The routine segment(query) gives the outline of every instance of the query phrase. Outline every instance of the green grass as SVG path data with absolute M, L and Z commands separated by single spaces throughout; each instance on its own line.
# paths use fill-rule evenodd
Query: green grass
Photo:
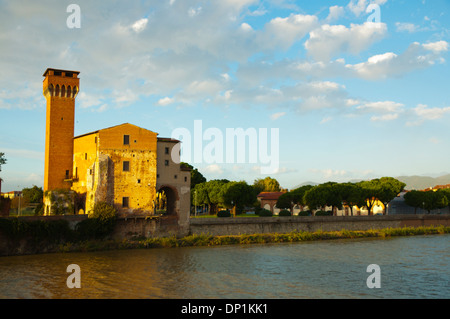
M 387 238 L 397 236 L 404 236 L 427 235 L 446 234 L 450 233 L 450 227 L 440 226 L 431 227 L 374 229 L 363 231 L 355 231 L 345 230 L 337 231 L 295 232 L 280 234 L 276 233 L 264 234 L 252 234 L 217 236 L 213 236 L 209 234 L 197 234 L 191 235 L 181 238 L 172 237 L 154 238 L 149 238 L 137 240 L 105 241 L 88 241 L 76 244 L 71 243 L 61 246 L 59 251 L 63 252 L 74 251 L 92 251 L 114 249 L 157 248 L 190 247 L 253 244 L 276 243 L 287 243 L 311 241 L 339 239 L 370 238 Z
M 190 218 L 218 218 L 217 215 L 202 215 L 192 216 L 191 214 Z M 235 216 L 236 218 L 239 217 L 259 217 L 258 215 L 254 214 L 240 214 Z M 224 218 L 234 218 L 232 217 L 221 217 Z

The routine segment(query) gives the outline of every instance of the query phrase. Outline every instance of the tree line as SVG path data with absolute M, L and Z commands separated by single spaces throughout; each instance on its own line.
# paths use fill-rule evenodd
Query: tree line
M 329 182 L 321 184 L 315 186 L 307 185 L 300 187 L 281 195 L 276 204 L 278 208 L 285 209 L 289 209 L 292 211 L 294 206 L 297 205 L 302 208 L 306 206 L 311 210 L 325 210 L 326 207 L 331 207 L 334 215 L 337 210 L 342 209 L 344 205 L 349 207 L 351 216 L 354 214 L 353 209 L 355 206 L 361 208 L 366 207 L 370 215 L 373 215 L 373 208 L 378 201 L 382 203 L 386 207 L 390 201 L 394 199 L 399 193 L 403 191 L 406 184 L 391 177 L 380 178 L 354 183 L 349 182 L 345 183 Z
M 257 195 L 264 191 L 271 192 L 280 191 L 281 188 L 277 180 L 270 177 L 267 177 L 263 179 L 256 179 L 252 185 L 250 185 L 244 181 L 230 181 L 226 179 L 214 180 L 206 181 L 195 184 L 191 191 L 191 203 L 195 206 L 205 206 L 208 210 L 208 214 L 215 214 L 222 208 L 228 209 L 234 207 L 236 208 L 237 213 L 242 213 L 245 207 L 256 207 L 261 206 L 257 200 Z
M 385 207 L 404 190 L 406 184 L 392 177 L 383 177 L 365 181 L 352 183 L 348 182 L 344 183 L 328 182 L 317 185 L 305 185 L 284 193 L 277 199 L 276 208 L 289 210 L 293 212 L 294 206 L 298 206 L 302 210 L 306 207 L 311 211 L 323 211 L 329 206 L 333 215 L 347 205 L 351 216 L 355 214 L 354 208 L 366 208 L 369 215 L 373 215 L 374 206 L 380 201 Z M 195 169 L 195 181 L 191 189 L 191 202 L 193 206 L 202 206 L 206 208 L 209 214 L 216 214 L 220 209 L 236 207 L 237 213 L 243 212 L 244 208 L 259 208 L 260 204 L 257 200 L 257 195 L 262 192 L 278 192 L 282 190 L 277 180 L 273 178 L 256 179 L 252 186 L 244 181 L 231 181 L 224 179 L 208 181 Z M 431 210 L 448 206 L 450 201 L 450 188 L 436 191 L 407 191 L 404 197 L 406 204 L 412 207 L 426 209 L 430 214 Z M 382 214 L 387 214 L 385 209 Z
M 450 202 L 450 188 L 444 189 L 421 191 L 413 190 L 408 192 L 404 195 L 405 203 L 415 209 L 415 214 L 417 211 L 417 207 L 426 210 L 429 214 L 432 210 L 444 208 L 448 206 Z

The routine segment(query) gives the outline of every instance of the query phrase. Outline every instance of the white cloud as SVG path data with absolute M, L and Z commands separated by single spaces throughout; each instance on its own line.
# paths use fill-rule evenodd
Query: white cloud
M 349 64 L 345 66 L 349 71 L 354 72 L 354 75 L 366 79 L 370 79 L 374 80 L 395 77 L 405 74 L 414 70 L 428 67 L 437 63 L 441 63 L 444 61 L 440 53 L 447 51 L 448 47 L 448 43 L 445 40 L 421 45 L 421 44 L 417 42 L 412 43 L 405 52 L 399 55 L 392 52 L 388 52 L 372 56 L 365 62 L 352 65 Z
M 204 168 L 200 169 L 198 169 L 202 171 L 202 173 L 211 174 L 217 174 L 219 175 L 223 173 L 224 172 L 222 168 L 218 165 L 216 164 L 212 164 L 207 166 Z
M 271 120 L 275 120 L 287 114 L 285 113 L 287 112 L 277 112 L 279 113 L 275 113 L 270 116 Z
M 389 121 L 397 119 L 399 115 L 398 113 L 393 113 L 395 114 L 389 114 L 379 115 L 381 116 L 376 115 L 372 116 L 370 120 L 373 121 Z
M 370 3 L 371 4 L 376 4 L 381 5 L 385 4 L 388 0 L 371 0 L 369 4 L 369 2 L 368 0 L 352 0 L 348 3 L 347 8 L 357 16 L 361 16 L 361 13 L 365 12 Z
M 351 24 L 350 29 L 343 25 L 332 25 L 326 24 L 310 32 L 310 37 L 305 43 L 305 47 L 309 54 L 317 61 L 329 61 L 332 57 L 340 54 L 341 53 L 348 53 L 356 55 L 362 51 L 369 48 L 373 43 L 382 39 L 387 32 L 387 26 L 383 23 L 364 22 L 366 23 L 359 25 L 355 24 Z
M 146 18 L 142 18 L 134 23 L 131 27 L 136 33 L 140 33 L 141 32 L 146 28 L 148 21 L 148 19 Z
M 404 105 L 403 104 L 391 101 L 381 101 L 377 102 L 367 102 L 355 108 L 358 110 L 360 110 L 365 112 L 369 112 L 373 113 L 374 112 L 378 113 L 393 112 L 400 112 L 402 109 Z
M 423 104 L 418 104 L 413 110 L 414 112 L 420 119 L 425 120 L 434 120 L 442 118 L 445 114 L 450 114 L 450 107 L 438 108 L 439 107 L 429 108 L 427 105 Z
M 329 22 L 328 23 L 336 20 L 345 15 L 345 10 L 343 7 L 336 5 L 329 8 L 329 14 L 325 20 L 325 21 Z
M 202 7 L 199 7 L 195 8 L 189 8 L 188 13 L 189 17 L 194 17 L 200 14 L 202 10 Z
M 326 117 L 322 119 L 319 124 L 324 124 L 332 120 L 332 117 Z
M 434 42 L 421 45 L 427 50 L 432 51 L 435 53 L 439 53 L 443 51 L 448 51 L 449 44 L 447 43 L 449 42 L 443 41 L 442 40 L 440 41 Z
M 411 23 L 406 23 L 398 22 L 394 25 L 396 25 L 396 30 L 399 32 L 407 32 L 411 33 L 416 32 L 419 28 L 420 27 Z
M 160 99 L 159 99 L 157 103 L 158 105 L 165 106 L 170 104 L 174 102 L 174 99 L 173 98 L 165 97 Z
M 246 23 L 242 23 L 241 25 L 241 29 L 244 31 L 252 31 L 253 29 L 250 25 Z
M 272 48 L 279 47 L 286 49 L 290 47 L 295 42 L 301 39 L 309 32 L 318 26 L 318 18 L 313 15 L 292 14 L 288 17 L 284 18 L 278 17 L 273 19 L 266 25 L 265 30 L 260 39 L 260 44 L 263 46 L 268 46 Z

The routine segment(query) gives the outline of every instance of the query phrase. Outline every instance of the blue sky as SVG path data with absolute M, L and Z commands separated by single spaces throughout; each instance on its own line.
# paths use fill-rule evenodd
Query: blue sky
M 0 173 L 3 179 L 2 192 L 43 184 L 45 132 L 45 100 L 42 94 L 42 75 L 48 67 L 80 71 L 80 91 L 76 103 L 75 135 L 127 122 L 159 133 L 163 137 L 170 137 L 176 128 L 185 128 L 194 133 L 194 121 L 202 120 L 203 129 L 216 128 L 225 135 L 226 128 L 279 129 L 279 168 L 270 176 L 277 179 L 283 187 L 290 188 L 307 181 L 323 182 L 405 175 L 439 175 L 449 172 L 450 108 L 449 80 L 450 0 L 402 1 L 398 0 L 288 1 L 227 0 L 215 1 L 166 0 L 160 1 L 77 1 L 81 14 L 81 28 L 68 28 L 66 21 L 73 12 L 66 12 L 69 1 L 0 1 L 0 152 L 4 152 L 8 161 Z M 251 182 L 264 176 L 259 169 L 262 163 L 192 163 L 209 179 L 224 178 Z M 378 9 L 366 12 L 370 4 L 376 4 Z M 372 19 L 379 12 L 380 21 Z

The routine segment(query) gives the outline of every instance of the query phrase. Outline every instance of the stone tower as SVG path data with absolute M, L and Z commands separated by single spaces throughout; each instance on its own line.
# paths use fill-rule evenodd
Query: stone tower
M 79 90 L 79 81 L 78 74 L 81 72 L 48 68 L 43 75 L 45 78 L 43 82 L 43 93 L 46 99 L 46 130 L 45 153 L 44 188 L 44 192 L 62 189 L 70 189 L 73 175 L 73 143 L 74 131 L 75 109 L 75 99 Z

